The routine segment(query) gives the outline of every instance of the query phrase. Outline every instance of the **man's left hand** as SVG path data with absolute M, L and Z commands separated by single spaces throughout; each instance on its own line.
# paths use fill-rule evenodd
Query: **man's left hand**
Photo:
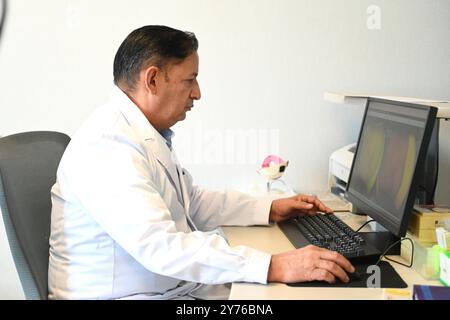
M 311 215 L 315 215 L 319 211 L 326 213 L 332 213 L 333 211 L 329 208 L 324 205 L 317 197 L 309 195 L 297 195 L 292 197 L 274 200 L 272 203 L 269 216 L 270 221 L 274 222 L 278 222 L 283 221 L 295 216 Z

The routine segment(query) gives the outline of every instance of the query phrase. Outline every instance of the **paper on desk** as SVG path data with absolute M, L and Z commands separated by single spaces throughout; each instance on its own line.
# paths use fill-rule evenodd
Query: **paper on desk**
M 330 208 L 334 211 L 336 212 L 343 211 L 351 211 L 352 209 L 352 204 L 346 200 L 330 192 L 322 192 L 324 193 L 320 193 L 316 194 L 316 195 L 320 201 L 321 200 L 326 206 Z

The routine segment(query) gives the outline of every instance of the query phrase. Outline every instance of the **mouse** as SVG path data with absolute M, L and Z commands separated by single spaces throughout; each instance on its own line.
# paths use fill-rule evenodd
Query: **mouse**
M 352 273 L 347 273 L 347 274 L 349 278 L 349 282 L 358 281 L 362 279 L 362 277 L 360 273 L 356 270 Z
M 361 273 L 356 270 L 352 273 L 349 273 L 348 271 L 347 275 L 349 279 L 350 280 L 346 283 L 342 281 L 338 278 L 336 278 L 336 283 L 347 284 L 354 282 L 360 281 L 362 278 L 362 277 Z

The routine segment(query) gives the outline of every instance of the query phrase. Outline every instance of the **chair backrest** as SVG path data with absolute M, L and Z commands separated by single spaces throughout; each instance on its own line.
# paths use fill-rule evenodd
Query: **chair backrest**
M 56 173 L 61 158 L 70 139 L 66 134 L 46 131 L 36 131 L 16 134 L 0 138 L 0 203 L 7 236 L 11 251 L 26 299 L 47 299 L 48 289 L 49 238 L 50 232 L 51 204 L 50 190 L 56 180 Z

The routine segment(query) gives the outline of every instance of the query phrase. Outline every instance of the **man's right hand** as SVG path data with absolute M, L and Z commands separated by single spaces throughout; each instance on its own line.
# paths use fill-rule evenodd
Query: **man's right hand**
M 313 281 L 316 280 L 332 283 L 336 282 L 336 277 L 343 282 L 348 282 L 349 278 L 347 272 L 351 273 L 356 270 L 347 259 L 339 253 L 311 245 L 308 246 L 291 251 L 273 255 L 270 263 L 268 275 L 268 282 L 280 282 L 287 283 Z

